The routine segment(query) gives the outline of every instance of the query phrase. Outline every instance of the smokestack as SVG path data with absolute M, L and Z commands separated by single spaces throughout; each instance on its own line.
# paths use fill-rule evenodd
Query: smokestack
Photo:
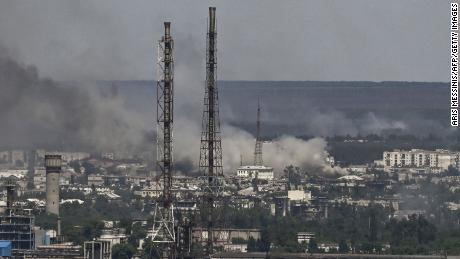
M 46 213 L 53 214 L 59 216 L 59 178 L 61 170 L 61 164 L 62 162 L 61 155 L 45 155 L 46 180 Z
M 216 7 L 209 7 L 209 31 L 210 33 L 214 33 L 216 31 L 215 20 Z
M 170 38 L 170 24 L 172 23 L 168 22 L 164 22 L 165 34 L 165 41 L 166 39 L 166 38 Z

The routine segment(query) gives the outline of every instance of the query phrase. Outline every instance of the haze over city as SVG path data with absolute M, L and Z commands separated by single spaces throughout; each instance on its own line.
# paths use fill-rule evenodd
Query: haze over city
M 379 258 L 383 255 L 395 258 L 437 259 L 460 255 L 460 141 L 449 99 L 449 81 L 454 80 L 451 22 L 455 21 L 457 5 L 448 1 L 370 1 L 358 0 L 336 1 L 120 1 L 26 1 L 0 1 L 0 176 L 0 210 L 0 256 L 47 258 L 295 258 Z

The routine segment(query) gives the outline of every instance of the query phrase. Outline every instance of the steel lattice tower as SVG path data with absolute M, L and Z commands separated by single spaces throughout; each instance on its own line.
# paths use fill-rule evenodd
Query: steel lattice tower
M 260 132 L 260 110 L 261 112 L 260 103 L 258 99 L 257 116 L 256 136 L 255 150 L 254 153 L 254 165 L 258 166 L 262 166 L 263 165 L 262 152 L 262 147 L 263 143 L 261 139 Z
M 220 178 L 223 177 L 222 158 L 222 152 L 220 132 L 219 110 L 218 103 L 218 91 L 216 83 L 216 67 L 217 63 L 216 42 L 217 37 L 215 16 L 216 7 L 209 7 L 209 18 L 207 38 L 206 61 L 206 79 L 203 116 L 202 123 L 202 130 L 200 150 L 200 157 L 199 168 L 206 180 L 205 182 L 204 199 L 203 199 L 207 222 L 206 226 L 207 230 L 207 254 L 213 254 L 213 230 L 215 218 L 214 212 L 215 200 L 219 195 L 221 183 Z
M 175 237 L 174 215 L 173 200 L 171 192 L 173 163 L 172 148 L 173 109 L 173 88 L 174 71 L 173 48 L 174 43 L 170 33 L 170 22 L 164 22 L 165 32 L 165 36 L 158 42 L 157 81 L 157 167 L 161 172 L 162 176 L 163 194 L 156 206 L 154 218 L 153 232 L 153 236 L 152 240 L 157 248 L 161 258 L 175 258 Z

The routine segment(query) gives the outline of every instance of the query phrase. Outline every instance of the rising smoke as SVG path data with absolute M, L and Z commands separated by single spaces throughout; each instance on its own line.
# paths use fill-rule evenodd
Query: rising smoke
M 4 149 L 9 148 L 22 148 L 27 149 L 36 148 L 82 150 L 93 152 L 111 151 L 121 155 L 131 155 L 137 152 L 144 152 L 153 149 L 152 140 L 147 138 L 151 126 L 145 123 L 148 119 L 125 108 L 122 98 L 115 95 L 101 95 L 97 90 L 91 90 L 91 86 L 75 83 L 71 86 L 61 84 L 50 79 L 41 79 L 36 68 L 18 63 L 2 51 L 0 58 L 0 91 L 4 94 L 0 95 L 0 116 L 3 122 L 0 126 L 0 147 Z M 201 130 L 200 119 L 202 105 L 198 103 L 192 104 L 195 97 L 200 100 L 201 90 L 191 95 L 190 88 L 179 88 L 176 95 L 189 97 L 178 105 L 178 118 L 175 123 L 175 158 L 182 172 L 196 171 L 197 167 L 200 134 Z M 264 147 L 265 160 L 278 171 L 291 164 L 326 171 L 333 171 L 324 163 L 326 142 L 320 138 L 306 141 L 287 136 L 279 139 Z M 244 130 L 223 124 L 224 169 L 228 172 L 239 166 L 241 155 L 247 160 L 252 158 L 254 137 Z M 187 68 L 178 66 L 179 71 Z M 200 84 L 198 79 L 193 85 Z M 178 73 L 188 75 L 194 73 Z M 189 83 L 193 81 L 193 76 Z
M 3 51 L 0 54 L 0 115 L 2 123 L 0 125 L 0 145 L 1 149 L 12 148 L 19 148 L 76 149 L 94 152 L 108 151 L 129 154 L 141 148 L 146 134 L 146 128 L 141 119 L 135 114 L 123 108 L 123 102 L 119 97 L 113 96 L 102 97 L 96 90 L 90 90 L 90 87 L 82 87 L 79 83 L 73 86 L 64 86 L 50 79 L 40 78 L 37 68 L 18 63 Z
M 176 167 L 183 173 L 196 172 L 198 166 L 201 129 L 201 118 L 203 107 L 204 85 L 203 77 L 205 69 L 205 54 L 203 46 L 192 40 L 192 36 L 177 34 L 175 38 L 175 45 L 176 55 L 182 58 L 176 58 L 175 69 L 175 100 L 174 143 L 174 152 Z M 316 138 L 306 141 L 290 136 L 283 136 L 276 139 L 271 143 L 264 145 L 263 149 L 265 165 L 274 167 L 276 173 L 281 173 L 286 166 L 293 165 L 323 173 L 345 173 L 339 168 L 332 168 L 326 161 L 326 149 L 327 143 L 321 138 Z M 239 127 L 231 126 L 227 119 L 233 112 L 231 107 L 222 107 L 222 99 L 220 99 L 221 112 L 221 124 L 224 172 L 230 174 L 240 165 L 242 155 L 245 165 L 253 164 L 253 157 L 255 137 L 245 130 Z M 231 99 L 246 111 L 250 108 L 242 102 Z M 255 124 L 255 116 L 251 116 L 246 112 L 244 118 L 253 118 L 252 124 Z M 222 92 L 219 97 L 222 98 Z
M 178 168 L 184 172 L 196 170 L 198 155 L 204 79 L 204 18 L 207 3 L 185 7 L 182 2 L 174 3 L 166 10 L 155 8 L 162 5 L 152 1 L 151 8 L 132 6 L 124 1 L 119 1 L 108 10 L 106 2 L 94 1 L 82 3 L 71 1 L 58 1 L 51 4 L 5 1 L 1 9 L 0 35 L 27 60 L 34 60 L 46 73 L 61 79 L 79 80 L 115 78 L 122 79 L 134 78 L 140 74 L 149 78 L 153 69 L 152 38 L 159 39 L 163 20 L 174 18 L 173 33 L 176 43 L 175 155 Z M 373 31 L 379 37 L 367 37 L 368 29 L 354 31 L 339 30 L 340 35 L 319 29 L 344 23 L 330 22 L 319 10 L 330 12 L 329 4 L 322 8 L 301 8 L 284 5 L 282 11 L 275 2 L 262 9 L 256 4 L 242 12 L 222 12 L 222 33 L 219 37 L 219 71 L 223 70 L 234 79 L 281 78 L 297 78 L 318 79 L 331 78 L 336 80 L 364 78 L 374 80 L 382 78 L 404 79 L 403 75 L 412 75 L 413 63 L 397 69 L 393 66 L 407 63 L 390 61 L 395 55 L 383 55 L 371 60 L 388 60 L 377 66 L 370 66 L 368 52 L 363 50 L 364 38 L 377 40 L 364 46 L 374 50 L 375 44 L 381 44 L 382 53 L 392 53 L 401 50 L 400 44 L 389 45 L 381 36 L 389 39 L 410 38 L 388 36 L 380 31 Z M 69 87 L 48 79 L 40 79 L 36 68 L 20 64 L 3 52 L 0 56 L 0 119 L 1 148 L 68 148 L 95 151 L 113 151 L 126 154 L 153 149 L 151 134 L 153 111 L 147 116 L 138 114 L 126 108 L 122 99 L 115 96 L 102 97 L 93 87 L 76 83 Z M 299 117 L 300 130 L 291 134 L 304 133 L 316 136 L 351 135 L 383 132 L 387 130 L 402 130 L 406 132 L 442 132 L 444 128 L 437 123 L 419 119 L 415 117 L 393 120 L 371 113 L 353 119 L 338 111 L 321 111 L 313 107 L 295 107 L 295 109 L 309 116 Z M 291 164 L 330 172 L 324 161 L 326 142 L 318 137 L 305 142 L 288 135 L 264 146 L 264 161 L 278 170 Z M 235 114 L 231 109 L 222 109 L 224 164 L 227 172 L 239 165 L 242 154 L 246 163 L 251 163 L 255 138 L 248 131 L 227 125 L 225 120 Z M 289 33 L 294 37 L 303 37 L 290 41 L 297 46 L 279 51 L 279 41 L 274 39 L 284 38 L 283 32 L 294 25 L 300 26 L 303 22 L 283 24 L 283 19 L 263 19 L 253 25 L 271 29 L 255 31 L 246 20 L 256 11 L 273 13 L 272 17 L 292 17 L 292 11 L 315 10 L 308 16 L 302 15 L 298 17 L 316 17 L 317 26 L 308 27 L 309 33 Z M 267 111 L 266 123 L 279 116 L 277 123 L 286 125 L 293 117 L 293 108 L 285 112 Z M 345 62 L 338 66 L 338 74 L 317 76 L 325 72 L 330 60 Z M 431 65 L 418 73 L 429 79 L 440 78 Z M 419 61 L 420 55 L 414 58 L 397 55 L 401 59 L 413 61 L 417 64 L 432 64 Z M 337 50 L 350 56 L 338 60 L 327 57 L 336 56 Z M 245 101 L 237 104 L 245 108 L 244 114 L 253 109 L 245 107 Z M 349 42 L 344 44 L 324 45 L 324 42 Z M 431 31 L 438 32 L 438 26 L 430 23 Z M 7 22 L 21 16 L 21 23 Z M 244 65 L 241 61 L 242 55 L 249 55 Z M 239 31 L 241 37 L 234 37 L 231 31 Z M 419 45 L 426 49 L 433 49 L 431 44 Z M 411 46 L 413 40 L 407 40 L 404 46 Z M 241 41 L 242 35 L 252 40 Z M 354 53 L 344 48 L 354 47 Z M 407 10 L 413 11 L 413 6 L 409 4 Z M 443 8 L 437 7 L 438 12 L 442 13 Z M 253 123 L 254 117 L 246 116 Z M 226 3 L 218 3 L 229 9 Z M 398 19 L 385 20 L 391 23 Z M 405 69 L 410 69 L 410 73 L 404 73 Z M 290 102 L 298 106 L 299 102 Z M 353 14 L 348 19 L 357 17 Z
M 307 141 L 296 138 L 292 136 L 283 136 L 263 145 L 263 157 L 266 166 L 272 166 L 276 173 L 281 173 L 286 166 L 294 165 L 311 172 L 322 173 L 345 173 L 345 171 L 339 168 L 333 168 L 326 162 L 327 154 L 326 150 L 327 142 L 322 138 L 314 138 Z M 223 160 L 224 172 L 229 173 L 233 172 L 240 164 L 242 156 L 244 165 L 252 165 L 253 163 L 255 138 L 249 133 L 239 128 L 224 124 L 222 128 L 222 134 Z M 175 122 L 175 134 L 176 138 L 174 152 L 176 161 L 186 161 L 189 166 L 182 169 L 196 172 L 199 156 L 197 150 L 199 150 L 199 138 L 201 130 L 200 126 L 197 122 L 185 118 L 181 118 Z M 184 171 L 181 173 L 188 173 Z

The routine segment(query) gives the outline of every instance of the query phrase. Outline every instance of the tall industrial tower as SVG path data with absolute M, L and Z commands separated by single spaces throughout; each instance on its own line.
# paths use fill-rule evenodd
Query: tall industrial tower
M 206 61 L 206 79 L 202 128 L 199 168 L 206 180 L 204 194 L 204 213 L 206 213 L 207 222 L 206 226 L 207 230 L 207 254 L 213 253 L 213 229 L 215 218 L 214 212 L 215 200 L 219 195 L 221 183 L 219 179 L 223 176 L 222 159 L 222 152 L 220 132 L 219 110 L 218 101 L 218 91 L 216 83 L 216 67 L 217 63 L 216 42 L 217 35 L 216 30 L 215 7 L 209 7 L 209 17 L 207 38 Z
M 175 253 L 176 249 L 175 242 L 176 238 L 175 234 L 174 217 L 173 198 L 171 192 L 173 163 L 172 148 L 173 109 L 173 91 L 174 67 L 173 52 L 174 42 L 170 33 L 170 22 L 164 22 L 165 34 L 158 44 L 157 79 L 157 165 L 162 174 L 163 193 L 160 202 L 157 204 L 154 217 L 153 234 L 152 240 L 157 248 L 161 258 L 175 258 Z
M 262 166 L 263 165 L 262 152 L 262 145 L 263 143 L 261 139 L 260 132 L 260 113 L 261 109 L 260 106 L 260 102 L 258 99 L 257 118 L 256 139 L 254 155 L 254 165 L 258 166 Z
M 57 229 L 57 235 L 60 236 L 61 234 L 60 226 L 59 205 L 59 180 L 61 169 L 62 160 L 61 155 L 56 155 L 50 154 L 45 156 L 46 183 L 46 213 L 53 214 L 58 216 Z

